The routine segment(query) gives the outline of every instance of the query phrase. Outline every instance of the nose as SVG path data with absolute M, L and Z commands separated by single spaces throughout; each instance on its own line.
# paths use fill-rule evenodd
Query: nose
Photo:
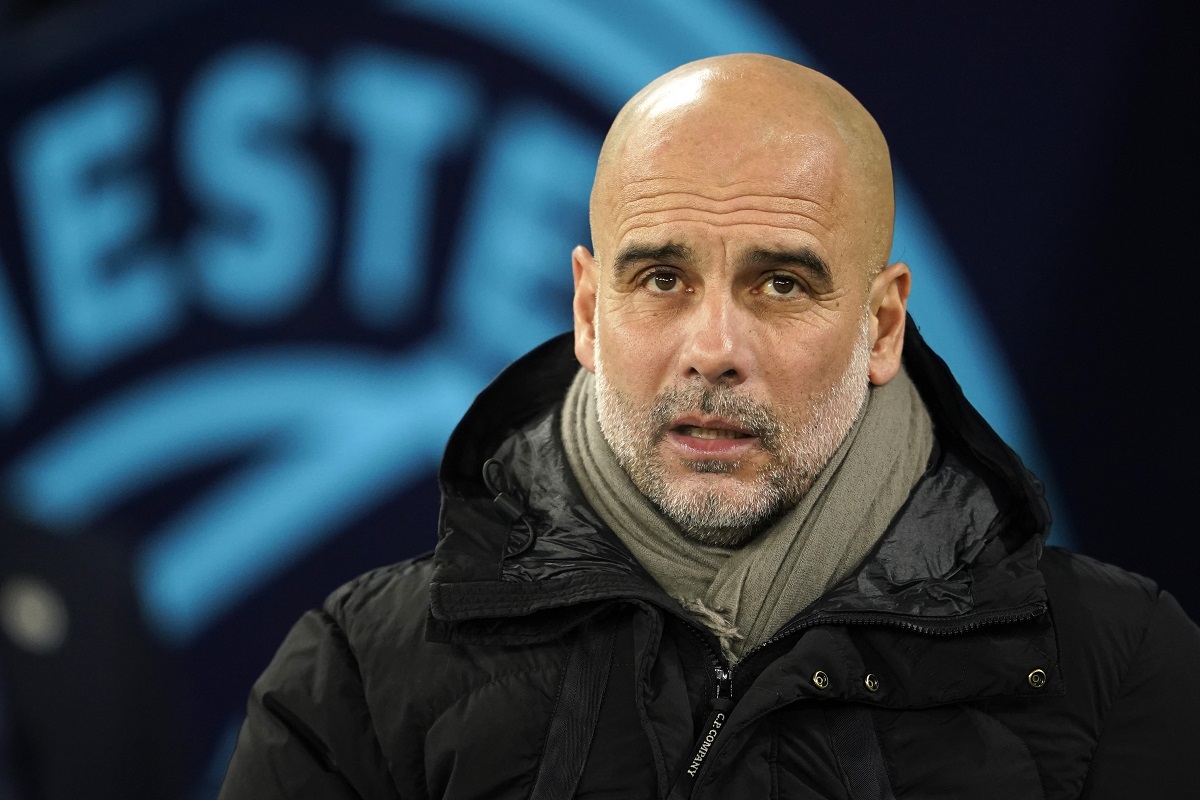
M 706 292 L 689 316 L 687 335 L 682 349 L 680 366 L 685 378 L 692 379 L 699 377 L 712 384 L 737 385 L 746 379 L 749 362 L 749 354 L 746 347 L 747 332 L 738 317 L 737 309 L 732 299 L 718 292 Z

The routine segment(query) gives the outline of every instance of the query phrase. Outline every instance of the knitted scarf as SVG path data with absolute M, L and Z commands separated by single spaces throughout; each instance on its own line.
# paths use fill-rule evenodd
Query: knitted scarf
M 716 635 L 731 664 L 774 633 L 853 570 L 872 549 L 925 470 L 933 444 L 932 420 L 904 369 L 888 384 L 869 388 L 868 399 L 849 433 L 801 501 L 747 543 L 735 548 L 704 545 L 689 538 L 634 486 L 602 434 L 596 409 L 594 376 L 582 368 L 566 394 L 561 429 L 567 460 L 588 502 L 667 593 Z

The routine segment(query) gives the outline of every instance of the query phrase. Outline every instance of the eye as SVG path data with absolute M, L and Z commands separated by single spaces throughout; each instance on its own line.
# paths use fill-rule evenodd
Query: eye
M 645 278 L 643 285 L 652 292 L 657 293 L 669 293 L 678 291 L 682 289 L 682 284 L 678 275 L 672 272 L 664 271 L 654 272 Z
M 802 293 L 802 287 L 800 281 L 791 275 L 783 274 L 776 274 L 768 277 L 761 286 L 760 291 L 764 294 L 779 296 L 794 296 Z

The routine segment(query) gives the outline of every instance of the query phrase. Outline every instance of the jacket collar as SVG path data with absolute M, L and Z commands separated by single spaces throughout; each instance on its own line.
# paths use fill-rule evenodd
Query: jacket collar
M 570 334 L 566 334 L 541 345 L 506 369 L 481 393 L 450 438 L 439 476 L 443 498 L 431 591 L 431 626 L 455 629 L 455 638 L 487 637 L 502 630 L 507 639 L 551 639 L 602 602 L 617 599 L 675 606 L 583 500 L 559 443 L 558 412 L 569 384 L 578 369 Z M 1045 589 L 1036 565 L 1051 518 L 1039 483 L 966 399 L 944 362 L 927 346 L 909 317 L 904 348 L 904 363 L 932 415 L 939 444 L 934 463 L 865 564 L 801 616 L 801 624 L 871 616 L 938 631 L 973 628 L 992 620 L 1033 616 L 1045 608 Z

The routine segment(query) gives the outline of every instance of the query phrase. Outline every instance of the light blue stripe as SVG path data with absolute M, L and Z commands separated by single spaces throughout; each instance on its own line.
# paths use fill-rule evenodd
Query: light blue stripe
M 434 341 L 428 347 L 393 360 L 365 357 L 358 351 L 301 351 L 254 353 L 154 377 L 148 386 L 127 392 L 40 444 L 14 470 L 12 490 L 22 509 L 41 522 L 58 529 L 88 519 L 120 502 L 125 496 L 219 458 L 245 454 L 251 465 L 228 476 L 147 540 L 139 559 L 142 596 L 150 619 L 164 636 L 179 643 L 188 640 L 259 585 L 383 497 L 434 469 L 450 431 L 487 377 L 457 365 L 443 343 Z
M 35 364 L 22 324 L 22 319 L 12 295 L 3 259 L 0 257 L 0 421 L 7 422 L 18 418 L 28 407 L 33 397 L 37 379 Z

